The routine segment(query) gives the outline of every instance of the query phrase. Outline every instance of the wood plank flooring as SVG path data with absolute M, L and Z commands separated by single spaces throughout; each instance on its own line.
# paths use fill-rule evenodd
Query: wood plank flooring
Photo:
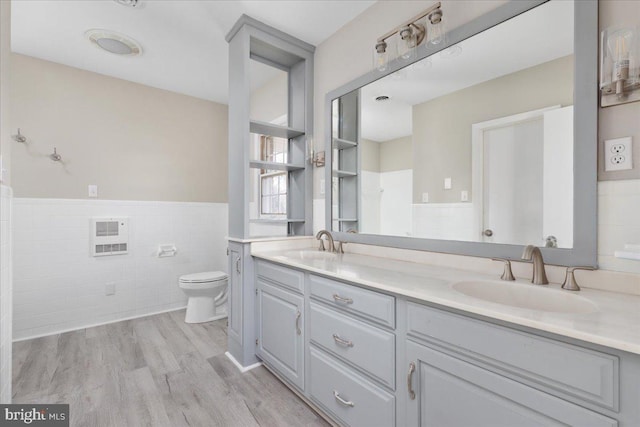
M 324 420 L 262 366 L 242 375 L 223 353 L 227 350 L 226 319 L 202 324 L 185 324 L 183 310 L 15 343 L 13 362 L 13 403 L 69 403 L 71 426 L 173 426 L 329 426 Z

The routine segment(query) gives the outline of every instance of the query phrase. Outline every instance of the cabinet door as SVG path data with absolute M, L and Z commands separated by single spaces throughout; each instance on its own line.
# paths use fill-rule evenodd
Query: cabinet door
M 228 301 L 228 336 L 235 341 L 241 346 L 243 342 L 242 337 L 243 326 L 242 323 L 243 316 L 242 309 L 242 280 L 241 276 L 242 268 L 242 256 L 241 249 L 230 246 L 228 261 L 229 280 Z
M 428 347 L 407 340 L 406 366 L 408 371 L 407 384 L 407 410 L 408 426 L 463 426 L 486 427 L 579 426 L 610 427 L 618 425 L 616 421 L 586 409 L 517 382 Z M 415 392 L 415 398 L 411 399 L 411 391 Z M 409 368 L 412 363 L 415 368 Z
M 304 305 L 302 297 L 258 279 L 257 284 L 257 291 L 258 341 L 257 353 L 263 360 L 276 369 L 292 383 L 304 390 L 304 322 L 303 309 Z

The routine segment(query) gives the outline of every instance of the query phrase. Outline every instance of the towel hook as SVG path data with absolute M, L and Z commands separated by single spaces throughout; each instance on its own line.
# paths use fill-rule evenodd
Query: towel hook
M 17 142 L 21 143 L 25 143 L 27 142 L 27 138 L 23 135 L 22 136 L 21 131 L 19 127 L 17 133 L 18 134 L 12 135 L 12 139 Z
M 52 161 L 57 161 L 55 162 L 61 161 L 62 157 L 57 153 L 57 149 L 58 148 L 54 147 L 54 152 L 49 156 Z

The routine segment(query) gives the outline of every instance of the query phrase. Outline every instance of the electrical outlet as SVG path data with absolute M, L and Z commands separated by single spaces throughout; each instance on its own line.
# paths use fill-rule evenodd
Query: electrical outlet
M 452 179 L 449 177 L 448 177 L 444 179 L 444 189 L 451 189 L 452 187 Z
M 632 161 L 632 137 L 626 137 L 624 138 L 620 138 L 609 140 L 605 140 L 604 145 L 604 161 L 605 171 L 613 171 L 628 170 L 633 168 Z
M 428 193 L 422 193 L 422 202 L 424 203 L 428 203 L 429 201 L 429 197 Z
M 461 192 L 461 201 L 463 202 L 467 202 L 468 200 L 468 191 L 464 190 L 462 191 Z
M 322 179 L 320 181 L 320 195 L 324 195 L 325 193 L 325 181 L 326 180 Z
M 105 295 L 108 296 L 115 295 L 116 291 L 116 285 L 114 282 L 110 282 L 105 285 Z
M 93 198 L 97 198 L 98 196 L 98 186 L 96 185 L 88 185 L 88 197 Z

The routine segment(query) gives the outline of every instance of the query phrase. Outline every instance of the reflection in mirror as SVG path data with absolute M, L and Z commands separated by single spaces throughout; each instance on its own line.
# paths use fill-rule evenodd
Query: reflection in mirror
M 573 122 L 574 29 L 573 1 L 552 0 L 368 85 L 333 102 L 333 230 L 357 229 L 361 233 L 422 238 L 572 248 L 573 244 Z M 355 99 L 356 112 L 348 112 L 348 99 Z M 345 148 L 344 139 L 358 144 Z M 546 30 L 539 30 L 542 21 Z M 350 135 L 344 129 L 354 129 Z
M 252 126 L 251 140 L 251 162 L 254 167 L 250 171 L 251 190 L 249 208 L 251 237 L 287 235 L 287 225 L 283 220 L 287 218 L 287 172 L 284 166 L 289 160 L 289 140 L 266 134 L 266 130 L 255 130 Z M 252 123 L 260 122 L 269 125 L 288 126 L 288 73 L 257 61 L 250 60 L 250 116 Z

